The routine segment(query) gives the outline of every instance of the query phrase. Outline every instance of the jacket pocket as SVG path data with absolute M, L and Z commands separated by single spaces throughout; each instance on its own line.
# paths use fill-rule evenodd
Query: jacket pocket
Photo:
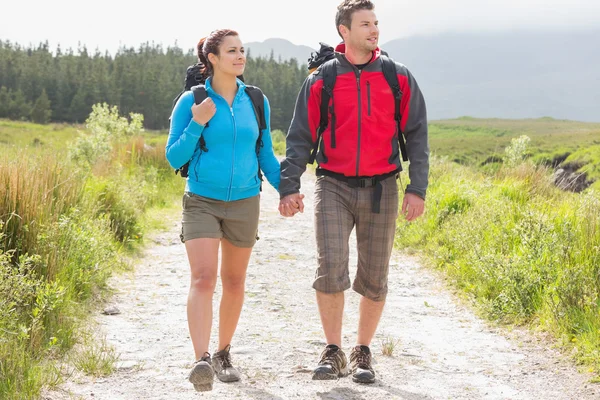
M 201 160 L 203 152 L 199 151 L 195 153 L 190 162 L 190 166 L 194 165 L 193 166 L 193 168 L 196 182 L 197 181 L 199 181 L 199 172 L 201 164 Z
M 329 109 L 330 111 L 330 144 L 331 148 L 336 148 L 336 138 L 335 134 L 336 122 L 336 114 L 335 114 L 333 102 L 332 103 Z
M 182 197 L 182 209 L 185 210 L 186 208 L 187 200 L 189 197 L 188 193 L 186 192 L 185 192 Z
M 192 176 L 195 181 L 199 183 L 217 187 L 221 187 L 225 186 L 224 181 L 229 182 L 228 174 L 217 154 L 210 152 L 199 152 L 198 156 L 193 159 L 194 173 Z

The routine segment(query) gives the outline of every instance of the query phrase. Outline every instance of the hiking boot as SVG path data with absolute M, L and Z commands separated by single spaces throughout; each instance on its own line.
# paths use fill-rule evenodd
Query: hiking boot
M 188 380 L 193 384 L 196 391 L 210 391 L 213 387 L 214 373 L 211 361 L 211 357 L 209 353 L 205 352 L 203 357 L 196 361 L 189 374 Z
M 212 359 L 212 364 L 217 377 L 220 381 L 225 382 L 234 382 L 240 380 L 240 374 L 232 365 L 231 361 L 230 350 L 231 346 L 227 345 L 224 349 L 215 353 Z
M 346 376 L 348 373 L 348 361 L 343 351 L 336 345 L 328 345 L 322 353 L 317 367 L 313 371 L 312 380 L 331 380 Z
M 358 345 L 352 349 L 350 358 L 352 378 L 354 382 L 363 383 L 375 383 L 375 374 L 371 364 L 371 353 L 368 346 Z

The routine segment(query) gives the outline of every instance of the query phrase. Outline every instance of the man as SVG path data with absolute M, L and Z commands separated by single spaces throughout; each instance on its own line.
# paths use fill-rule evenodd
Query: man
M 370 383 L 375 382 L 375 373 L 372 367 L 370 345 L 383 311 L 387 289 L 387 280 L 398 212 L 398 189 L 396 179 L 401 168 L 398 124 L 406 139 L 410 182 L 404 194 L 402 213 L 409 222 L 423 214 L 425 195 L 428 183 L 429 157 L 426 111 L 423 97 L 413 76 L 403 64 L 393 63 L 402 95 L 400 104 L 401 121 L 395 121 L 396 101 L 383 72 L 383 64 L 378 46 L 379 29 L 373 3 L 367 0 L 345 0 L 337 7 L 336 26 L 343 41 L 336 49 L 334 63 L 337 76 L 331 97 L 327 127 L 319 129 L 324 65 L 308 76 L 298 96 L 294 115 L 287 137 L 286 159 L 281 164 L 280 213 L 287 217 L 303 210 L 303 196 L 300 192 L 300 178 L 306 168 L 313 146 L 317 146 L 316 160 L 318 164 L 315 192 L 315 225 L 318 255 L 318 267 L 313 285 L 327 345 L 313 373 L 313 379 L 336 379 L 348 374 L 348 361 L 342 349 L 342 322 L 344 303 L 344 291 L 350 287 L 348 264 L 350 232 L 356 227 L 358 258 L 357 272 L 352 287 L 360 296 L 358 336 L 350 356 L 350 371 L 355 382 Z

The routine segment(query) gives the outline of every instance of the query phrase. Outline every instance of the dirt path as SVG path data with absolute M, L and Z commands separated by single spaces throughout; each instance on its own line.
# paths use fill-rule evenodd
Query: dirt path
M 267 184 L 262 195 L 261 236 L 251 259 L 248 276 L 246 301 L 232 347 L 233 360 L 243 373 L 242 382 L 230 384 L 215 382 L 214 391 L 203 394 L 196 393 L 186 378 L 193 356 L 186 320 L 186 299 L 189 275 L 185 249 L 178 239 L 179 216 L 174 216 L 172 229 L 155 237 L 156 244 L 148 249 L 132 274 L 114 278 L 113 285 L 117 292 L 114 302 L 122 313 L 110 316 L 98 315 L 101 329 L 120 355 L 119 370 L 110 377 L 99 379 L 73 376 L 61 391 L 47 394 L 45 399 L 60 400 L 69 398 L 111 400 L 216 398 L 221 399 L 395 399 L 416 400 L 439 399 L 600 399 L 600 386 L 586 383 L 589 377 L 580 374 L 554 351 L 524 333 L 507 334 L 490 327 L 457 301 L 436 274 L 422 267 L 413 259 L 399 253 L 394 254 L 391 264 L 388 300 L 377 335 L 372 345 L 378 382 L 370 386 L 360 386 L 347 378 L 336 381 L 311 381 L 310 371 L 324 345 L 322 332 L 311 285 L 315 267 L 312 207 L 314 176 L 307 172 L 303 178 L 303 191 L 307 196 L 305 213 L 290 219 L 281 218 L 277 212 L 278 196 Z M 356 335 L 358 295 L 348 290 L 344 324 L 344 348 L 348 351 Z M 392 357 L 382 356 L 382 341 L 398 341 Z M 351 275 L 355 269 L 356 252 L 351 252 Z M 221 297 L 219 284 L 214 303 Z

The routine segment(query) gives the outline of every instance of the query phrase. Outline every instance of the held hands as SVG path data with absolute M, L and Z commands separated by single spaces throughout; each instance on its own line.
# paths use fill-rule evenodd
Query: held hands
M 280 214 L 285 217 L 290 217 L 294 216 L 297 212 L 303 212 L 304 208 L 303 199 L 305 196 L 299 193 L 295 193 L 285 197 L 280 200 L 279 209 Z
M 424 200 L 420 197 L 414 194 L 410 193 L 405 193 L 402 208 L 402 213 L 405 217 L 405 219 L 409 222 L 413 221 L 423 214 L 424 210 Z
M 193 120 L 200 125 L 204 125 L 213 117 L 216 112 L 216 106 L 211 98 L 207 97 L 202 103 L 198 104 L 194 104 L 191 109 L 193 116 Z

